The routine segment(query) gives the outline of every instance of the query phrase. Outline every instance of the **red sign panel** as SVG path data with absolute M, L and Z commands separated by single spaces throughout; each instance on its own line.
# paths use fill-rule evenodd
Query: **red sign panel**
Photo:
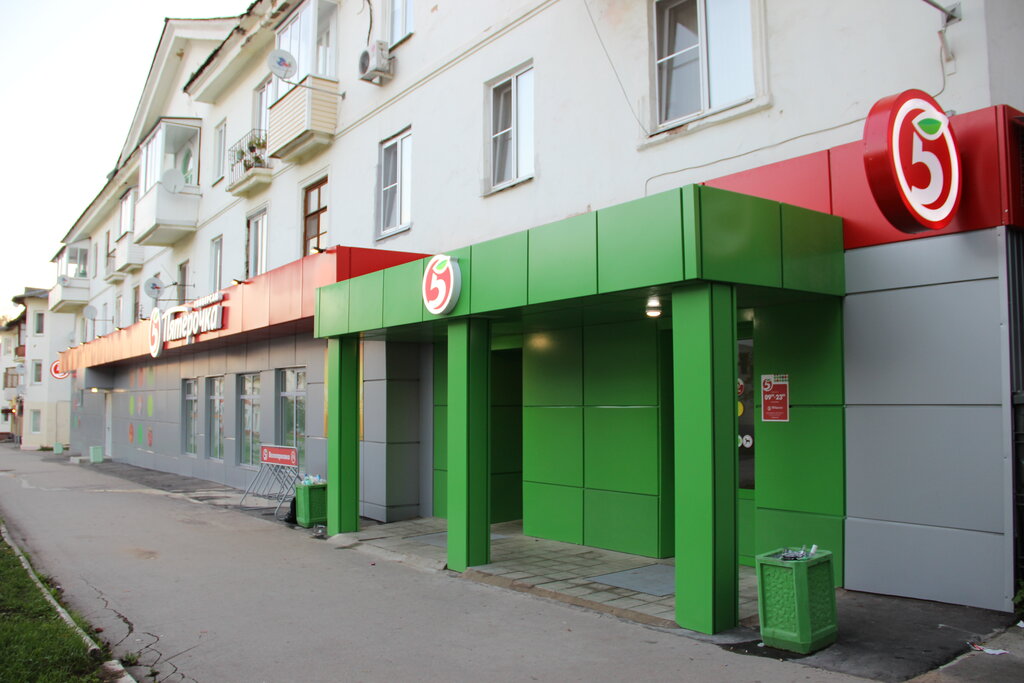
M 947 117 L 939 105 L 930 95 L 919 90 L 908 90 L 878 101 L 869 112 L 864 129 L 864 167 L 872 193 L 879 208 L 892 225 L 901 231 L 912 233 L 943 229 L 952 221 L 960 202 L 962 182 L 962 170 L 957 143 Z
M 298 467 L 297 449 L 294 447 L 270 445 L 262 445 L 260 449 L 260 458 L 262 463 Z
M 762 422 L 789 422 L 789 387 L 787 374 L 761 375 L 761 386 Z

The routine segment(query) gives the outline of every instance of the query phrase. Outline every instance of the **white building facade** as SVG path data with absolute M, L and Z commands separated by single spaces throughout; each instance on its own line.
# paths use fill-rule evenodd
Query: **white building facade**
M 79 450 L 102 445 L 107 457 L 245 487 L 256 473 L 255 445 L 271 443 L 300 446 L 304 470 L 327 474 L 329 438 L 325 377 L 327 342 L 314 336 L 313 298 L 317 287 L 620 204 L 859 142 L 870 106 L 887 95 L 918 87 L 936 97 L 947 111 L 965 114 L 1000 105 L 1024 108 L 1024 88 L 1011 67 L 1024 59 L 1024 7 L 1010 0 L 963 0 L 954 18 L 919 0 L 823 3 L 806 0 L 537 0 L 501 3 L 259 1 L 237 19 L 168 20 L 116 171 L 66 236 L 57 259 L 62 277 L 50 295 L 50 310 L 75 313 L 71 444 Z M 1007 315 L 1006 221 L 988 226 L 990 257 L 970 273 L 924 272 L 882 284 L 874 274 L 915 245 L 944 245 L 949 260 L 962 264 L 985 237 L 957 235 L 893 244 L 881 240 L 847 247 L 845 455 L 842 512 L 827 521 L 830 543 L 845 547 L 845 586 L 1007 610 L 1022 563 L 1014 492 L 1009 337 L 1001 337 L 990 365 L 965 375 L 985 378 L 985 389 L 936 402 L 934 386 L 875 375 L 869 326 L 898 327 L 881 313 L 906 291 L 952 286 L 960 310 L 978 310 L 974 296 L 997 303 L 978 324 L 998 329 Z M 436 382 L 433 353 L 423 341 L 406 344 L 369 337 L 363 342 L 362 514 L 386 521 L 437 511 L 436 426 L 421 404 L 416 430 L 387 419 L 387 406 L 415 404 Z M 968 414 L 983 414 L 997 435 L 967 438 L 963 449 L 981 448 L 983 461 L 951 512 L 931 508 L 926 496 L 900 495 L 928 467 L 942 441 L 914 439 L 937 425 L 971 423 Z M 150 315 L 158 307 L 166 322 L 216 307 L 216 327 L 149 347 Z M 1002 558 L 980 581 L 954 585 L 964 567 L 933 562 L 949 545 L 968 544 L 970 555 Z M 913 452 L 886 477 L 893 491 L 874 495 L 879 433 Z M 274 49 L 285 50 L 296 64 L 286 80 L 272 75 L 267 61 Z M 870 560 L 871 548 L 886 547 L 900 569 L 884 576 Z M 940 339 L 956 326 L 933 318 L 926 336 Z M 974 368 L 975 359 L 946 354 L 945 367 Z M 881 429 L 894 403 L 907 417 Z M 945 488 L 958 478 L 948 466 L 935 475 Z M 849 219 L 844 209 L 829 202 L 814 209 Z M 893 332 L 903 354 L 915 345 Z M 827 182 L 812 174 L 792 183 Z M 415 482 L 395 473 L 417 469 Z

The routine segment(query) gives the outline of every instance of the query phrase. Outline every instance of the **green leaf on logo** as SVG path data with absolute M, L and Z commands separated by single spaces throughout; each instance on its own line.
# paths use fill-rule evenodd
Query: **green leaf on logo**
M 444 270 L 448 267 L 449 259 L 445 258 L 437 261 L 434 266 L 434 271 L 439 274 L 444 272 Z
M 933 136 L 937 134 L 942 127 L 942 123 L 940 120 L 933 118 L 924 118 L 916 121 L 915 122 L 920 130 L 925 134 L 929 136 Z

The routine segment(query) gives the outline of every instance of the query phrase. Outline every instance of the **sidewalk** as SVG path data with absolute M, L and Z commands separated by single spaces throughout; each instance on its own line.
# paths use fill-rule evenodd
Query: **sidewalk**
M 459 578 L 523 592 L 593 610 L 716 645 L 735 653 L 789 660 L 803 665 L 880 681 L 910 681 L 930 683 L 1021 681 L 1024 677 L 1024 629 L 1009 625 L 1016 622 L 1012 615 L 981 609 L 837 589 L 839 636 L 836 644 L 806 657 L 759 646 L 756 579 L 751 568 L 740 568 L 740 627 L 712 636 L 682 630 L 673 622 L 674 602 L 672 562 L 524 536 L 519 521 L 492 525 L 492 563 L 460 573 L 446 571 L 446 521 L 432 517 L 382 525 L 366 519 L 360 532 L 336 535 L 327 541 L 335 548 L 368 554 L 383 561 L 395 561 Z M 88 467 L 148 487 L 181 495 L 193 501 L 235 510 L 243 492 L 219 484 L 109 461 Z M 966 640 L 1011 651 L 1001 656 L 969 651 Z M 273 508 L 245 513 L 272 518 Z M 47 460 L 69 462 L 66 456 L 47 456 Z M 293 527 L 307 534 L 312 531 Z

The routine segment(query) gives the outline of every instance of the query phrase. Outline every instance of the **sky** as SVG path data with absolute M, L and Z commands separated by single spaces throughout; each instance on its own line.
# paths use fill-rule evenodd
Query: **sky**
M 4 95 L 0 100 L 0 129 L 7 160 L 0 172 L 0 315 L 13 316 L 21 309 L 10 301 L 27 287 L 49 289 L 56 283 L 56 265 L 50 262 L 60 247 L 60 241 L 103 186 L 124 144 L 166 17 L 199 18 L 240 15 L 252 0 L 11 0 L 4 3 L 4 21 L 0 23 L 0 43 L 7 65 Z

